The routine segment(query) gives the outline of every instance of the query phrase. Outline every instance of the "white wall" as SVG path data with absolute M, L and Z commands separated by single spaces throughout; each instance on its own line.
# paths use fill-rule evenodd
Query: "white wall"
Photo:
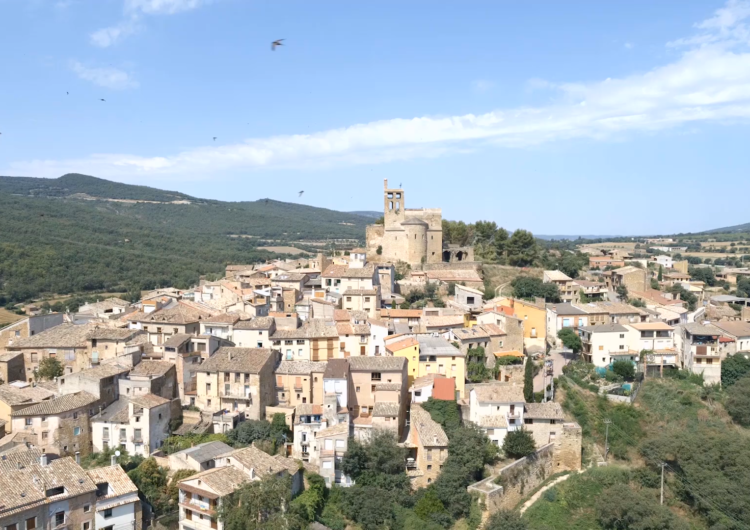
M 135 520 L 135 503 L 140 501 L 135 493 L 130 495 L 117 497 L 103 502 L 101 501 L 96 503 L 95 528 L 98 530 L 111 526 L 116 530 L 125 530 L 135 528 L 134 524 Z M 104 511 L 112 505 L 112 517 L 104 518 Z M 126 504 L 114 506 L 123 501 L 132 500 L 133 501 Z

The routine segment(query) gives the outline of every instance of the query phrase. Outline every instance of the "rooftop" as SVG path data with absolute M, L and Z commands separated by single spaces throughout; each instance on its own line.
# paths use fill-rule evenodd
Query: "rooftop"
M 96 329 L 97 325 L 92 323 L 79 325 L 68 323 L 63 323 L 29 337 L 19 339 L 7 347 L 8 349 L 29 348 L 79 348 L 86 347 L 88 334 Z
M 345 379 L 348 377 L 349 369 L 349 364 L 346 359 L 332 359 L 327 362 L 327 366 L 324 373 L 324 378 L 331 379 Z
M 372 417 L 398 417 L 400 412 L 400 405 L 396 403 L 384 402 L 376 402 L 373 407 L 372 412 Z
M 195 371 L 206 372 L 230 372 L 253 373 L 257 374 L 276 354 L 270 349 L 255 348 L 221 347 L 215 353 L 199 366 L 195 368 Z
M 223 497 L 232 493 L 244 483 L 249 481 L 249 477 L 241 471 L 231 466 L 227 466 L 212 469 L 198 473 L 182 480 L 178 483 L 180 487 L 191 481 L 201 482 L 201 486 L 194 486 L 202 489 L 203 484 L 212 490 L 219 497 Z
M 610 323 L 606 323 L 606 324 L 590 326 L 580 327 L 579 329 L 586 332 L 591 333 L 627 333 L 628 329 L 622 325 L 618 324 Z
M 65 395 L 50 400 L 44 401 L 23 409 L 11 412 L 12 417 L 55 415 L 90 406 L 100 399 L 84 390 L 78 393 Z
M 357 356 L 348 358 L 351 371 L 400 371 L 404 369 L 407 363 L 407 359 L 403 357 L 371 356 Z
M 421 318 L 423 314 L 423 311 L 419 309 L 381 309 L 381 318 Z
M 750 323 L 741 321 L 721 321 L 719 322 L 714 322 L 713 325 L 726 333 L 735 337 L 745 337 L 750 336 Z
M 440 377 L 435 379 L 432 396 L 435 399 L 450 401 L 454 401 L 456 398 L 456 387 L 455 380 L 452 378 Z
M 136 365 L 130 372 L 130 377 L 135 376 L 156 377 L 165 375 L 169 370 L 174 368 L 175 364 L 170 362 L 164 361 L 145 360 Z
M 552 311 L 559 315 L 584 315 L 588 314 L 587 312 L 574 306 L 569 303 L 560 303 L 556 304 L 546 304 L 547 309 Z
M 512 403 L 525 402 L 523 391 L 523 386 L 510 383 L 496 382 L 487 383 L 472 385 L 471 391 L 474 392 L 478 401 L 484 403 Z
M 152 408 L 170 403 L 170 400 L 154 394 L 149 393 L 143 395 L 133 396 L 128 399 L 135 405 L 146 408 Z
M 396 352 L 409 347 L 417 346 L 419 343 L 416 339 L 412 337 L 407 338 L 402 340 L 388 343 L 385 346 L 386 350 L 392 352 Z
M 158 310 L 142 316 L 137 317 L 138 321 L 147 322 L 177 324 L 187 324 L 205 320 L 211 317 L 210 313 L 192 305 L 190 305 L 184 301 L 180 301 L 172 307 Z
M 673 327 L 663 322 L 646 322 L 642 323 L 629 324 L 631 328 L 641 331 L 670 331 L 674 329 Z
M 98 485 L 104 483 L 109 484 L 109 490 L 107 494 L 98 498 L 98 500 L 108 499 L 130 494 L 138 494 L 138 489 L 121 466 L 117 465 L 90 469 L 86 472 L 93 482 Z
M 55 394 L 43 388 L 31 386 L 20 388 L 15 385 L 4 384 L 0 386 L 0 401 L 12 406 L 21 404 L 38 402 L 52 398 Z
M 547 402 L 543 403 L 526 403 L 524 417 L 532 419 L 545 419 L 564 420 L 563 411 L 561 406 L 559 403 L 551 402 Z
M 315 362 L 303 360 L 297 361 L 282 360 L 274 371 L 277 374 L 302 375 L 309 375 L 314 372 L 319 373 L 325 372 L 327 367 L 327 362 Z
M 464 357 L 465 355 L 448 341 L 440 337 L 436 337 L 421 335 L 418 338 L 420 349 L 420 355 L 447 356 L 453 356 Z
M 548 270 L 543 273 L 545 277 L 546 277 L 551 281 L 570 281 L 573 279 L 568 276 L 562 272 L 558 270 Z
M 256 317 L 250 320 L 242 320 L 237 322 L 234 326 L 234 330 L 267 330 L 271 328 L 274 324 L 274 317 Z
M 220 456 L 231 459 L 230 464 L 239 463 L 249 471 L 252 469 L 257 476 L 263 477 L 289 470 L 288 467 L 280 462 L 272 456 L 253 446 L 238 449 Z M 222 470 L 227 468 L 218 468 Z
M 117 341 L 129 341 L 136 335 L 143 333 L 141 330 L 124 328 L 111 328 L 97 327 L 88 334 L 87 338 L 90 339 L 110 341 L 112 340 Z
M 448 445 L 448 439 L 442 427 L 437 422 L 433 421 L 429 413 L 422 408 L 419 404 L 412 404 L 411 409 L 411 424 L 415 429 L 423 446 L 432 447 L 444 447 Z
M 329 265 L 322 274 L 322 277 L 329 278 L 372 278 L 375 274 L 375 268 L 373 264 L 369 263 L 360 268 L 351 268 L 346 265 Z
M 197 445 L 181 451 L 173 453 L 171 456 L 179 458 L 190 458 L 197 462 L 202 463 L 212 460 L 221 455 L 233 451 L 232 447 L 220 441 L 213 441 Z
M 190 341 L 193 335 L 180 333 L 175 333 L 165 341 L 164 340 L 163 347 L 177 348 Z

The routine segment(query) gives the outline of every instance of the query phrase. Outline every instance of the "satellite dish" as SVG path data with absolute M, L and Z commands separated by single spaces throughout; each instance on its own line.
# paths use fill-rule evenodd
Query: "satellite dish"
M 116 450 L 114 454 L 115 454 L 116 457 L 119 457 L 121 454 L 119 450 Z

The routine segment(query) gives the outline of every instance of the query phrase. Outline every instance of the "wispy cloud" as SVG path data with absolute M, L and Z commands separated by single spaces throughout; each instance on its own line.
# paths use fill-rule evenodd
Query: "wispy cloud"
M 117 25 L 100 29 L 90 34 L 90 39 L 91 43 L 99 47 L 106 48 L 116 43 L 123 38 L 134 33 L 137 29 L 137 18 L 131 18 L 122 21 Z
M 476 92 L 482 93 L 486 92 L 490 90 L 494 87 L 495 83 L 488 80 L 480 79 L 472 81 L 472 89 Z
M 551 90 L 557 102 L 546 106 L 502 109 L 483 113 L 458 116 L 398 118 L 353 125 L 316 133 L 255 138 L 231 145 L 198 147 L 177 153 L 151 157 L 128 154 L 97 154 L 81 159 L 57 161 L 36 160 L 11 164 L 11 174 L 53 176 L 75 171 L 124 180 L 144 180 L 148 178 L 207 178 L 219 171 L 245 170 L 256 168 L 304 168 L 337 165 L 371 164 L 477 150 L 489 144 L 520 147 L 573 138 L 607 139 L 625 134 L 709 122 L 747 120 L 750 116 L 750 44 L 744 22 L 750 15 L 750 1 L 731 1 L 711 18 L 695 26 L 702 41 L 687 46 L 675 61 L 643 73 L 585 83 L 553 83 L 536 80 L 530 86 Z
M 90 40 L 93 45 L 105 48 L 113 45 L 136 32 L 139 27 L 139 22 L 144 15 L 170 15 L 192 10 L 208 3 L 212 0 L 124 0 L 123 12 L 125 16 L 120 22 L 112 26 L 102 28 L 90 34 Z
M 633 49 L 635 45 L 633 43 L 629 42 L 625 42 L 624 45 L 625 48 L 629 50 L 629 49 Z
M 133 89 L 139 86 L 138 82 L 134 80 L 130 74 L 122 70 L 113 67 L 95 68 L 87 67 L 77 61 L 70 61 L 70 68 L 82 79 L 88 81 L 105 88 L 116 90 Z

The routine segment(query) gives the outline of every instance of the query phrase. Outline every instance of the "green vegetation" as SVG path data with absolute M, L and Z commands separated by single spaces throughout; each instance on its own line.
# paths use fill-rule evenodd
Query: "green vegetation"
M 721 363 L 721 379 L 722 385 L 726 388 L 730 387 L 743 377 L 750 375 L 750 360 L 746 356 L 739 354 L 729 356 Z
M 116 458 L 117 463 L 127 472 L 139 466 L 144 460 L 143 456 L 137 455 L 130 456 L 125 449 L 121 448 L 112 447 L 99 453 L 91 453 L 81 458 L 81 466 L 85 469 L 110 466 L 112 456 L 115 456 L 115 451 L 120 450 L 120 456 Z
M 750 376 L 746 376 L 740 379 L 727 390 L 726 409 L 733 420 L 737 423 L 745 427 L 750 427 Z
M 508 432 L 504 439 L 502 450 L 506 457 L 516 460 L 528 456 L 536 451 L 536 446 L 532 434 L 524 429 Z
M 300 510 L 287 510 L 286 507 L 292 503 L 291 492 L 291 482 L 289 478 L 269 477 L 263 480 L 248 482 L 223 500 L 219 512 L 219 518 L 227 530 L 302 530 L 306 528 L 309 522 L 300 515 Z
M 531 266 L 540 261 L 540 248 L 532 233 L 525 230 L 517 230 L 509 237 L 508 231 L 501 227 L 497 227 L 496 223 L 491 221 L 479 221 L 474 224 L 467 224 L 462 221 L 451 221 L 443 220 L 443 242 L 465 246 L 473 246 L 476 259 L 491 263 L 504 264 L 521 267 Z
M 38 369 L 35 369 L 33 373 L 35 380 L 41 380 L 52 381 L 57 377 L 64 375 L 64 369 L 62 364 L 56 357 L 46 357 L 40 361 Z
M 574 354 L 578 354 L 582 351 L 583 345 L 581 339 L 577 333 L 571 328 L 566 327 L 558 331 L 557 336 L 562 342 L 565 347 L 571 350 Z
M 547 303 L 559 303 L 561 300 L 559 290 L 556 284 L 552 283 L 543 283 L 542 279 L 526 276 L 519 276 L 510 283 L 513 290 L 513 297 L 532 300 L 538 297 L 544 298 Z
M 626 381 L 633 381 L 635 378 L 635 366 L 632 361 L 622 360 L 616 360 L 612 365 L 611 370 L 620 377 Z
M 456 401 L 448 400 L 441 400 L 430 397 L 422 406 L 430 415 L 433 421 L 441 425 L 447 434 L 461 426 L 461 413 L 458 405 Z
M 70 196 L 74 193 L 86 193 L 93 196 L 156 201 L 193 200 L 189 197 L 144 187 L 123 185 L 89 177 L 76 176 L 57 180 L 0 178 L 0 209 L 3 213 L 3 229 L 0 233 L 0 305 L 26 301 L 46 293 L 67 294 L 99 291 L 122 292 L 168 286 L 186 288 L 197 282 L 200 275 L 221 275 L 227 263 L 254 263 L 277 255 L 257 249 L 269 240 L 275 245 L 285 242 L 331 238 L 350 238 L 361 240 L 369 220 L 364 217 L 318 208 L 269 200 L 233 203 L 200 200 L 187 204 L 110 202 L 101 200 L 79 200 Z
M 526 359 L 526 364 L 524 368 L 524 398 L 526 402 L 534 402 L 534 388 L 533 384 L 534 372 L 534 364 L 530 357 Z
M 161 450 L 167 455 L 204 443 L 214 441 L 218 441 L 229 444 L 229 440 L 226 434 L 218 433 L 216 434 L 204 434 L 198 435 L 194 434 L 178 435 L 174 435 L 167 438 Z
M 292 434 L 287 425 L 285 419 L 285 414 L 278 413 L 274 415 L 272 422 L 265 420 L 247 420 L 241 423 L 234 429 L 230 430 L 227 434 L 228 443 L 236 447 L 241 447 L 248 446 L 257 442 L 267 442 L 269 446 L 261 448 L 274 455 L 277 448 L 281 446 L 285 440 L 291 441 Z
M 485 527 L 486 530 L 528 530 L 528 525 L 517 512 L 505 510 L 501 510 L 494 513 L 489 519 Z
M 492 378 L 492 371 L 486 367 L 486 354 L 484 348 L 480 346 L 477 347 L 468 349 L 466 357 L 466 379 L 473 383 L 479 383 Z

